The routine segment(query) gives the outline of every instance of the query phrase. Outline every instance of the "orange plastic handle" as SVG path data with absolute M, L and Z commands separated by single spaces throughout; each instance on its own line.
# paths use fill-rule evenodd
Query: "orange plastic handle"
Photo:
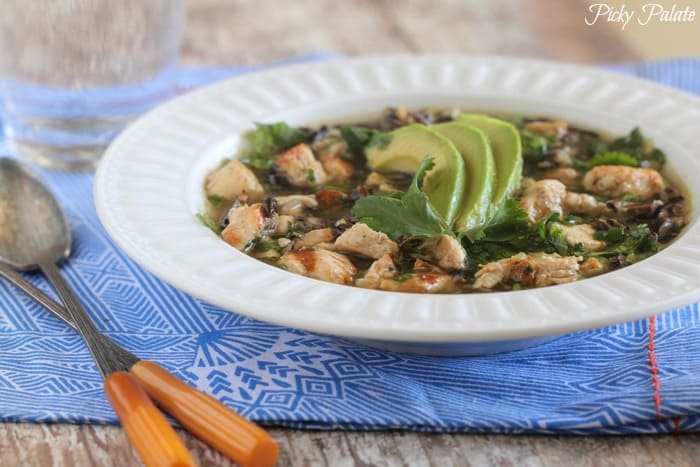
M 104 388 L 106 395 L 118 417 L 129 440 L 147 467 L 163 466 L 182 467 L 197 466 L 182 442 L 164 416 L 156 407 L 136 379 L 126 372 L 115 372 L 105 377 Z
M 275 464 L 279 455 L 279 447 L 276 441 L 263 429 L 231 410 L 211 396 L 193 388 L 170 373 L 156 363 L 145 361 L 139 361 L 130 370 L 150 396 L 160 407 L 179 421 L 187 430 L 237 463 L 240 467 L 267 467 Z

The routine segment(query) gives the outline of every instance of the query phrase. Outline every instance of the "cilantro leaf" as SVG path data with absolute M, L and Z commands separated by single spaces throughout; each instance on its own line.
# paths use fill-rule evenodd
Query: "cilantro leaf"
M 352 214 L 373 229 L 387 234 L 391 239 L 396 240 L 403 236 L 407 235 L 411 238 L 429 238 L 452 233 L 442 218 L 432 207 L 426 194 L 419 189 L 419 185 L 422 181 L 426 172 L 434 166 L 432 157 L 427 156 L 421 163 L 407 192 L 403 194 L 395 193 L 388 195 L 372 195 L 361 198 L 357 201 L 352 209 Z
M 640 129 L 636 126 L 627 136 L 616 138 L 609 146 L 610 150 L 625 152 L 629 154 L 640 154 L 644 151 L 645 141 Z
M 474 273 L 479 265 L 510 257 L 520 252 L 534 252 L 557 253 L 563 256 L 589 256 L 590 252 L 581 245 L 570 245 L 564 235 L 559 213 L 554 213 L 535 225 L 529 225 L 527 221 L 527 215 L 519 206 L 518 199 L 509 199 L 494 218 L 480 239 L 473 241 L 462 241 L 470 259 L 470 272 Z
M 616 139 L 609 143 L 602 140 L 595 135 L 583 135 L 582 140 L 586 150 L 581 152 L 573 161 L 574 167 L 578 170 L 585 171 L 598 165 L 626 165 L 636 167 L 647 167 L 662 170 L 666 160 L 665 154 L 658 148 L 648 148 L 650 146 L 643 136 L 639 128 L 635 127 L 628 135 Z
M 225 200 L 221 197 L 217 195 L 208 195 L 207 199 L 215 209 L 218 209 L 224 206 Z
M 516 199 L 507 199 L 487 225 L 482 231 L 470 237 L 470 240 L 477 241 L 487 237 L 492 241 L 508 241 L 520 235 L 528 229 L 527 213 L 520 208 L 520 202 Z
M 596 232 L 596 239 L 605 241 L 608 245 L 605 250 L 592 253 L 596 256 L 605 256 L 624 255 L 629 263 L 634 263 L 640 261 L 645 258 L 658 251 L 658 244 L 657 235 L 650 230 L 647 224 L 642 224 L 629 228 L 622 228 L 618 227 L 605 231 Z
M 267 169 L 272 165 L 277 155 L 282 151 L 307 140 L 307 135 L 299 129 L 293 128 L 284 122 L 275 122 L 277 123 L 267 124 L 256 123 L 256 130 L 249 132 L 246 136 L 251 146 L 250 154 L 245 162 L 250 165 L 256 168 Z
M 556 144 L 556 138 L 555 136 L 544 133 L 535 132 L 527 129 L 521 129 L 520 132 L 523 158 L 533 160 L 538 160 L 545 156 L 549 148 Z
M 622 165 L 634 167 L 639 167 L 640 163 L 636 158 L 626 153 L 614 151 L 608 151 L 596 154 L 588 161 L 574 160 L 574 167 L 580 171 L 587 171 L 594 167 L 602 165 Z
M 635 167 L 639 167 L 640 164 L 638 160 L 634 157 L 622 152 L 608 151 L 608 152 L 597 154 L 592 158 L 588 165 L 590 168 L 601 165 L 623 165 Z
M 345 141 L 350 152 L 353 156 L 359 159 L 363 159 L 366 147 L 373 146 L 383 149 L 387 147 L 391 141 L 391 134 L 368 128 L 355 126 L 343 126 L 340 131 L 342 137 Z

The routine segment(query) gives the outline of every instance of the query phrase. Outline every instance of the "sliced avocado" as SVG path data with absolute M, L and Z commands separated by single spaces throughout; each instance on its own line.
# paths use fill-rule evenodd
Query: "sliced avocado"
M 415 172 L 424 158 L 428 155 L 433 157 L 435 165 L 427 174 L 423 183 L 422 190 L 428 197 L 432 206 L 443 218 L 447 224 L 451 226 L 460 206 L 464 191 L 465 179 L 465 164 L 460 154 L 451 141 L 423 125 L 416 124 L 399 128 L 389 133 L 391 139 L 387 145 L 379 146 L 370 144 L 366 149 L 366 155 L 368 164 L 371 169 L 381 172 L 394 171 Z
M 473 126 L 458 122 L 450 122 L 433 125 L 430 128 L 451 140 L 461 155 L 465 163 L 466 175 L 466 185 L 462 202 L 454 223 L 454 231 L 469 236 L 483 228 L 489 220 L 489 209 L 494 188 L 496 184 L 495 164 L 489 141 L 483 131 Z
M 457 121 L 471 125 L 483 131 L 489 140 L 494 158 L 497 181 L 492 195 L 489 216 L 490 218 L 500 209 L 507 197 L 519 189 L 522 177 L 522 153 L 520 137 L 516 128 L 511 124 L 505 121 L 481 115 L 467 114 L 462 114 L 457 117 Z

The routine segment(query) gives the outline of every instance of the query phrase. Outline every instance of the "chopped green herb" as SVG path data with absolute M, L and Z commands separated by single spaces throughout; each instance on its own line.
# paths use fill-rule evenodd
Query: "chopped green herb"
M 619 152 L 607 152 L 600 154 L 596 154 L 591 160 L 589 165 L 591 168 L 600 165 L 625 165 L 635 167 L 639 167 L 639 161 L 633 157 L 625 153 Z
M 392 138 L 390 134 L 376 130 L 362 127 L 352 126 L 345 126 L 341 128 L 341 135 L 348 147 L 349 152 L 355 157 L 359 159 L 364 159 L 365 149 L 370 146 L 382 149 L 386 148 L 390 143 Z
M 557 253 L 564 257 L 573 255 L 587 257 L 590 253 L 582 244 L 572 245 L 568 243 L 564 235 L 559 214 L 554 213 L 533 226 L 528 225 L 526 213 L 520 208 L 517 200 L 510 199 L 505 204 L 484 232 L 484 236 L 474 242 L 463 238 L 463 243 L 470 259 L 470 269 L 473 274 L 477 266 L 509 257 L 521 252 L 534 252 Z
M 255 247 L 256 251 L 263 252 L 274 250 L 278 251 L 281 249 L 280 245 L 276 242 L 268 242 L 260 241 L 255 244 Z
M 432 157 L 426 156 L 420 165 L 409 188 L 406 193 L 396 192 L 389 195 L 372 195 L 361 198 L 357 201 L 352 209 L 353 214 L 373 229 L 384 233 L 394 240 L 405 235 L 411 238 L 426 238 L 437 237 L 443 234 L 452 234 L 451 230 L 431 205 L 426 194 L 421 191 L 418 187 L 425 175 L 434 165 Z
M 472 241 L 477 241 L 487 236 L 492 240 L 499 241 L 507 241 L 512 238 L 519 236 L 528 229 L 527 213 L 520 208 L 520 202 L 516 199 L 507 199 L 483 231 L 472 237 Z
M 307 172 L 307 180 L 312 183 L 316 181 L 316 178 L 315 173 L 313 169 L 308 169 Z
M 555 145 L 557 141 L 555 136 L 549 134 L 536 132 L 526 129 L 521 129 L 520 133 L 522 148 L 522 154 L 525 159 L 537 160 L 542 159 L 550 148 Z
M 251 145 L 250 153 L 248 157 L 244 162 L 253 167 L 257 168 L 266 169 L 272 166 L 277 155 L 282 151 L 295 145 L 306 141 L 307 137 L 303 132 L 298 129 L 294 128 L 283 122 L 276 122 L 278 123 L 266 124 L 256 123 L 256 129 L 246 135 Z
M 404 282 L 407 280 L 411 279 L 413 276 L 413 274 L 411 273 L 405 273 L 397 276 L 395 279 L 398 282 Z
M 196 217 L 202 224 L 210 229 L 218 235 L 221 233 L 221 229 L 217 222 L 207 213 L 196 213 Z
M 613 228 L 606 231 L 601 231 L 596 233 L 596 239 L 605 241 L 608 245 L 605 250 L 593 253 L 594 256 L 605 256 L 624 255 L 629 263 L 634 263 L 640 261 L 645 258 L 658 251 L 658 243 L 656 234 L 650 231 L 649 226 L 645 224 L 641 224 L 630 228 Z
M 207 199 L 215 209 L 219 209 L 223 206 L 225 201 L 222 197 L 215 195 L 211 195 L 207 197 Z
M 588 161 L 575 160 L 574 163 L 576 169 L 582 171 L 587 171 L 594 167 L 602 165 L 622 165 L 634 167 L 639 167 L 640 163 L 636 158 L 628 154 L 622 152 L 608 151 L 609 152 L 600 153 L 595 155 Z
M 662 170 L 666 160 L 665 154 L 661 150 L 654 148 L 649 149 L 647 144 L 639 128 L 634 128 L 629 135 L 618 138 L 607 144 L 597 139 L 591 139 L 587 141 L 588 149 L 574 160 L 574 167 L 580 170 L 587 170 L 598 165 L 625 165 L 637 167 L 647 167 Z

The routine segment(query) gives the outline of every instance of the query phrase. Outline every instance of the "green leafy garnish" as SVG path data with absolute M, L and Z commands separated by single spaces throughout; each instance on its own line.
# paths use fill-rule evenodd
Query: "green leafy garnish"
M 561 219 L 559 213 L 554 213 L 533 226 L 528 224 L 526 212 L 520 208 L 518 200 L 509 198 L 477 241 L 463 240 L 463 244 L 470 258 L 471 272 L 479 265 L 510 257 L 520 252 L 534 252 L 557 253 L 563 256 L 589 256 L 589 251 L 580 244 L 570 245 L 565 238 L 560 222 L 568 222 Z
M 545 156 L 549 148 L 550 148 L 555 144 L 557 140 L 555 136 L 549 134 L 536 132 L 526 129 L 520 129 L 520 133 L 522 148 L 522 154 L 525 159 L 538 160 Z
M 223 206 L 225 201 L 222 197 L 215 195 L 208 195 L 207 199 L 215 209 L 219 209 Z
M 256 168 L 265 169 L 269 168 L 273 164 L 276 157 L 280 152 L 295 145 L 306 141 L 307 137 L 303 132 L 298 129 L 294 128 L 283 122 L 275 122 L 277 123 L 267 124 L 256 123 L 256 130 L 249 133 L 246 136 L 251 146 L 250 154 L 245 161 L 247 164 Z
M 639 167 L 640 163 L 636 158 L 626 153 L 613 151 L 609 151 L 594 155 L 593 158 L 586 162 L 575 160 L 574 165 L 577 170 L 584 171 L 590 170 L 591 168 L 602 165 L 622 165 L 634 167 Z
M 207 213 L 196 213 L 196 217 L 202 224 L 210 229 L 218 235 L 221 233 L 221 228 L 217 222 Z
M 657 237 L 649 228 L 647 224 L 642 224 L 629 228 L 616 227 L 605 231 L 600 231 L 596 233 L 596 239 L 607 242 L 607 246 L 605 250 L 593 253 L 594 256 L 603 256 L 624 255 L 629 263 L 634 263 L 640 261 L 645 258 L 658 251 L 658 244 Z
M 635 167 L 639 167 L 640 164 L 638 160 L 628 154 L 621 152 L 610 151 L 601 154 L 597 154 L 590 160 L 589 167 L 593 167 L 601 165 L 623 165 Z
M 520 202 L 516 199 L 507 199 L 491 220 L 483 233 L 482 238 L 484 235 L 490 238 L 501 239 L 508 238 L 523 232 L 528 229 L 527 214 L 520 206 Z
M 392 137 L 389 133 L 367 128 L 354 126 L 345 126 L 341 128 L 341 135 L 347 145 L 349 152 L 355 157 L 359 159 L 363 159 L 367 147 L 371 146 L 383 149 L 389 145 Z
M 397 276 L 394 280 L 397 282 L 404 282 L 412 278 L 414 274 L 410 273 L 405 273 Z
M 386 233 L 391 239 L 396 240 L 404 236 L 411 238 L 426 238 L 437 237 L 443 234 L 452 234 L 450 228 L 432 206 L 426 194 L 420 190 L 419 185 L 422 181 L 426 172 L 434 166 L 433 158 L 427 155 L 421 163 L 406 193 L 397 192 L 386 195 L 372 195 L 361 198 L 357 201 L 352 209 L 352 214 L 358 217 L 360 221 L 366 224 L 374 230 Z
M 316 180 L 315 171 L 314 173 L 313 169 L 308 169 L 307 172 L 307 180 L 310 182 L 315 182 Z
M 583 171 L 587 170 L 598 165 L 626 165 L 636 167 L 647 167 L 662 170 L 666 160 L 665 154 L 657 148 L 649 148 L 639 128 L 635 127 L 627 136 L 618 138 L 609 143 L 596 139 L 584 138 L 587 143 L 587 150 L 574 160 L 574 167 Z
M 255 247 L 256 251 L 262 252 L 266 252 L 271 250 L 280 251 L 281 249 L 279 243 L 275 242 L 258 241 L 257 243 L 256 241 Z

